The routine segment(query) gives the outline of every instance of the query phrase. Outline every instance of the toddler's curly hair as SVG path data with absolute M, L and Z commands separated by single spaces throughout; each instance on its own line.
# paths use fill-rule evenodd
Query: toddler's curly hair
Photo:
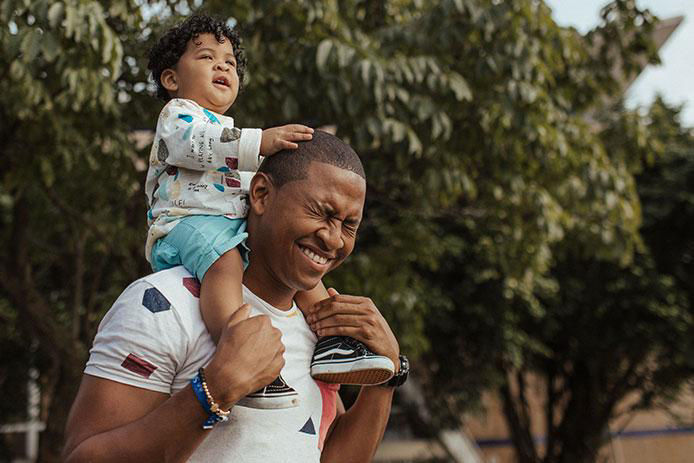
M 168 30 L 150 50 L 148 68 L 152 72 L 152 77 L 157 86 L 156 96 L 166 101 L 172 98 L 161 83 L 161 74 L 165 69 L 174 67 L 185 52 L 188 42 L 201 34 L 208 33 L 213 34 L 219 43 L 223 42 L 226 38 L 232 45 L 237 64 L 236 69 L 239 79 L 239 91 L 242 89 L 246 65 L 246 59 L 239 35 L 235 28 L 231 28 L 222 20 L 205 14 L 197 14 L 190 17 L 180 24 Z

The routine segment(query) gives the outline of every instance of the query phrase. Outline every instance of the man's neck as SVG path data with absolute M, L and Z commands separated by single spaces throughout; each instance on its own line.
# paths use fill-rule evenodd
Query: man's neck
M 293 304 L 293 299 L 296 294 L 296 291 L 286 287 L 280 283 L 267 272 L 262 271 L 256 266 L 250 265 L 244 273 L 243 284 L 258 297 L 279 310 L 288 310 L 292 308 Z

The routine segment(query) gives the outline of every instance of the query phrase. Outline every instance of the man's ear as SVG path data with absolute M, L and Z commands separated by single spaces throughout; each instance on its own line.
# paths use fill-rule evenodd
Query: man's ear
M 271 194 L 275 188 L 267 173 L 261 172 L 257 172 L 251 181 L 249 192 L 249 200 L 252 213 L 256 215 L 263 215 L 267 207 Z
M 170 68 L 166 68 L 162 73 L 160 77 L 161 84 L 168 92 L 175 93 L 178 89 L 178 84 L 176 72 Z

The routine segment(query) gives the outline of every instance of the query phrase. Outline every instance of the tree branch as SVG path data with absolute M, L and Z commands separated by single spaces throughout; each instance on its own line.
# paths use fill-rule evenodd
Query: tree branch
M 556 441 L 556 428 L 554 424 L 554 417 L 557 398 L 555 387 L 555 372 L 553 368 L 548 373 L 546 380 L 547 394 L 547 403 L 545 407 L 545 424 L 547 440 L 546 441 L 546 450 L 544 460 L 546 462 L 550 461 L 554 457 Z
M 499 389 L 502 400 L 505 419 L 511 433 L 511 438 L 514 444 L 514 447 L 519 463 L 536 463 L 539 461 L 532 437 L 531 431 L 527 425 L 519 415 L 517 405 L 512 393 L 510 383 L 509 373 Z
M 74 286 L 71 334 L 74 340 L 79 339 L 81 324 L 81 316 L 84 305 L 84 275 L 85 271 L 84 258 L 84 251 L 86 238 L 86 234 L 83 229 L 76 232 L 74 244 L 75 248 L 74 265 Z
M 62 212 L 71 218 L 78 224 L 88 228 L 96 237 L 104 236 L 104 232 L 98 227 L 98 225 L 85 219 L 85 214 L 82 213 L 74 209 L 68 205 L 56 194 L 52 188 L 43 182 L 43 187 L 42 189 L 51 202 Z M 110 249 L 113 245 L 107 242 L 106 245 Z

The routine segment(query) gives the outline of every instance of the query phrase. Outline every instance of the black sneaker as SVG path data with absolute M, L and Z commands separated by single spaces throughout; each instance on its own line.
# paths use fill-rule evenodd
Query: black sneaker
M 315 379 L 328 383 L 363 385 L 372 385 L 384 383 L 394 375 L 394 366 L 392 361 L 387 357 L 373 353 L 362 343 L 352 338 L 343 336 L 332 336 L 320 339 L 316 345 L 311 366 L 311 376 Z
M 237 405 L 250 408 L 263 409 L 281 409 L 297 407 L 299 404 L 298 393 L 284 381 L 282 377 L 278 376 L 272 383 L 257 391 L 248 395 L 237 402 Z

